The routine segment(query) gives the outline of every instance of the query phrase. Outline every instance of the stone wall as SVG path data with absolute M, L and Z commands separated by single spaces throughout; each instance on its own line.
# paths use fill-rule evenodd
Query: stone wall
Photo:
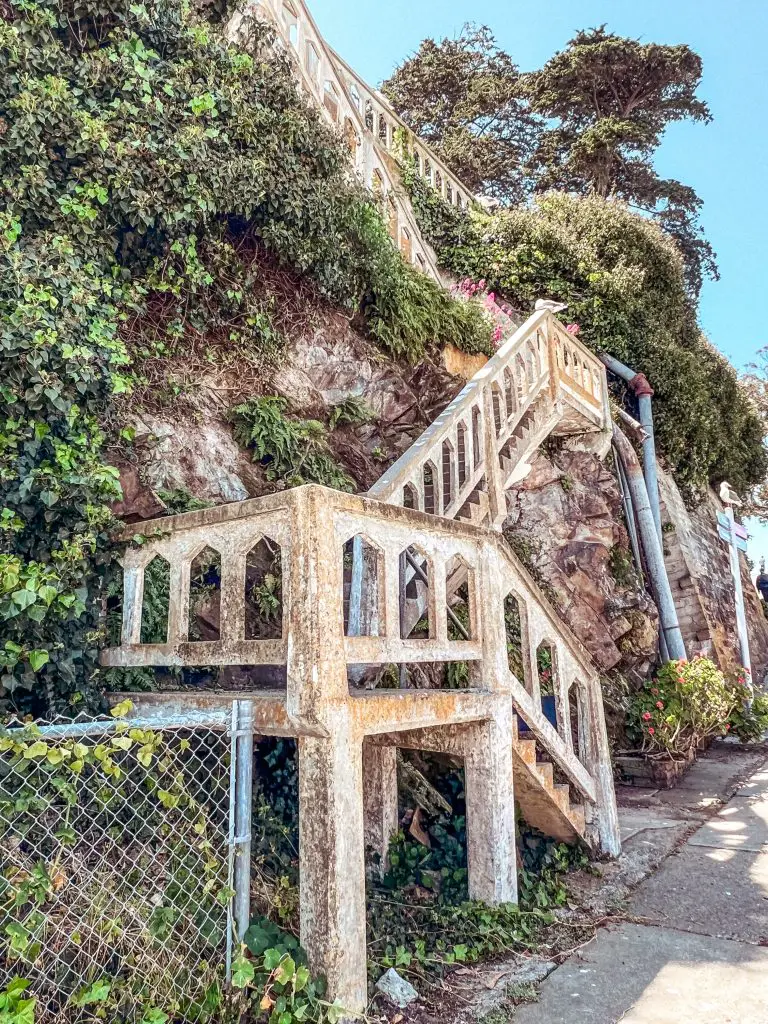
M 666 563 L 688 654 L 703 653 L 713 657 L 723 669 L 734 667 L 739 663 L 733 583 L 730 570 L 728 549 L 717 532 L 717 513 L 724 508 L 716 494 L 710 490 L 692 509 L 686 505 L 671 475 L 661 471 L 660 482 Z M 768 668 L 768 626 L 745 556 L 741 555 L 742 581 L 746 603 L 751 657 L 755 679 L 761 680 Z
M 658 641 L 658 618 L 655 606 L 632 570 L 619 488 L 608 462 L 588 453 L 563 450 L 548 455 L 541 450 L 533 462 L 531 472 L 520 485 L 509 492 L 509 513 L 504 530 L 515 551 L 537 575 L 560 613 L 592 655 L 600 672 L 617 670 L 636 684 L 647 677 L 655 661 Z

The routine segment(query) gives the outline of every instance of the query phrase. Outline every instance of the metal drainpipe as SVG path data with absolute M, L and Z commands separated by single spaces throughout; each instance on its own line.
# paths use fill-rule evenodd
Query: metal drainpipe
M 624 509 L 633 557 L 641 582 L 644 582 L 644 574 L 637 531 L 634 508 L 632 499 L 618 452 L 614 449 L 614 457 Z
M 646 484 L 638 458 L 629 440 L 614 422 L 613 429 L 613 443 L 622 463 L 627 483 L 635 508 L 638 526 L 646 561 L 646 567 L 659 612 L 661 628 L 669 656 L 676 660 L 687 657 L 664 560 L 662 544 L 656 528 Z
M 636 372 L 607 353 L 601 353 L 600 358 L 609 370 L 626 381 L 637 397 L 640 423 L 645 435 L 642 439 L 643 457 L 643 471 L 654 523 L 663 552 L 663 537 L 661 519 L 659 490 L 652 406 L 653 390 L 644 374 Z M 660 651 L 663 661 L 668 661 L 670 657 L 663 630 L 660 634 Z
M 654 520 L 660 540 L 663 541 L 662 533 L 657 465 L 651 400 L 654 392 L 644 374 L 636 372 L 606 353 L 602 353 L 599 358 L 609 370 L 626 381 L 638 399 L 638 408 L 640 423 L 646 435 L 643 441 L 643 470 Z

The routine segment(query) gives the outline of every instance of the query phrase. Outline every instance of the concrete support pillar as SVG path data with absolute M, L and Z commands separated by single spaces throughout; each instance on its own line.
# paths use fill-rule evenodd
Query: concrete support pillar
M 302 946 L 306 949 L 312 971 L 326 975 L 330 999 L 338 999 L 350 1013 L 361 1013 L 367 1004 L 366 935 L 362 737 L 352 724 L 343 633 L 343 586 L 341 546 L 335 535 L 332 511 L 319 489 L 308 489 L 297 496 L 289 580 L 289 640 L 287 656 L 287 708 L 313 732 L 298 737 L 300 909 Z
M 381 874 L 387 870 L 389 845 L 399 826 L 397 774 L 397 748 L 393 746 L 381 746 L 363 743 L 363 790 L 365 821 L 365 845 L 371 848 L 377 857 Z
M 621 840 L 613 778 L 613 770 L 605 722 L 601 687 L 599 679 L 595 676 L 584 688 L 584 701 L 589 723 L 585 730 L 584 743 L 585 748 L 580 759 L 592 777 L 596 790 L 596 803 L 592 808 L 591 828 L 595 832 L 601 853 L 611 856 L 618 856 L 621 851 Z
M 350 1013 L 362 1013 L 367 1003 L 366 934 L 362 743 L 350 730 L 342 712 L 332 734 L 326 738 L 300 736 L 298 741 L 299 797 L 301 941 L 307 952 L 312 970 L 326 975 L 331 999 L 338 999 Z
M 465 780 L 467 815 L 467 843 L 470 898 L 493 904 L 517 902 L 517 878 L 511 718 L 513 713 L 511 700 L 500 698 L 499 705 L 504 711 L 494 719 L 480 723 L 473 727 L 467 738 L 465 760 Z

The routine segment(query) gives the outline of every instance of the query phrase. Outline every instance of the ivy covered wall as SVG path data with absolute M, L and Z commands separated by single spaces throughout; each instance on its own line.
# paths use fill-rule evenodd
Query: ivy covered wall
M 389 240 L 380 210 L 354 177 L 346 147 L 297 92 L 289 64 L 272 46 L 271 30 L 254 22 L 247 51 L 226 43 L 219 29 L 198 18 L 184 0 L 149 0 L 129 5 L 112 0 L 8 0 L 0 6 L 0 617 L 0 697 L 32 691 L 55 704 L 58 695 L 94 689 L 104 566 L 109 557 L 110 504 L 119 497 L 118 475 L 105 458 L 106 442 L 130 444 L 130 433 L 116 412 L 114 399 L 146 384 L 141 361 L 185 349 L 191 338 L 213 333 L 252 355 L 275 345 L 268 312 L 254 303 L 238 248 L 246 237 L 314 284 L 321 294 L 349 311 L 390 355 L 415 359 L 437 341 L 453 341 L 473 350 L 489 350 L 491 330 L 479 307 L 453 301 L 435 284 L 405 264 Z

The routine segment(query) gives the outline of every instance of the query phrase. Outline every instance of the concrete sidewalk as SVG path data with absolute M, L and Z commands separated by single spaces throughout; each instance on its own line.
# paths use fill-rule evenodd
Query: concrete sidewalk
M 742 763 L 753 773 L 715 816 L 710 817 L 635 890 L 624 916 L 632 919 L 600 930 L 594 940 L 549 975 L 541 986 L 539 1002 L 520 1007 L 513 1016 L 515 1024 L 690 1024 L 768 1024 L 768 772 L 764 755 Z M 717 752 L 703 760 L 683 787 L 668 794 L 634 795 L 622 816 L 628 848 L 656 830 L 673 839 L 691 832 L 711 804 L 714 777 L 725 776 L 738 752 L 726 750 L 721 760 Z

